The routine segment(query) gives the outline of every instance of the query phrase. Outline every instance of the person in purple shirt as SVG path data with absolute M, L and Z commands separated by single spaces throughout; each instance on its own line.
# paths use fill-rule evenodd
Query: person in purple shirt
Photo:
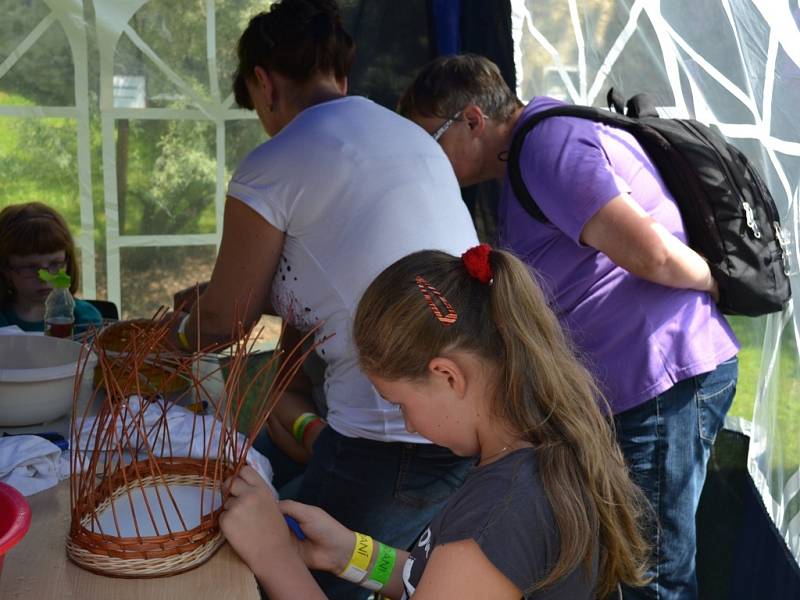
M 614 414 L 618 440 L 635 479 L 650 500 L 658 520 L 652 527 L 652 582 L 645 588 L 625 589 L 624 598 L 697 598 L 695 516 L 711 446 L 734 396 L 738 372 L 738 341 L 714 302 L 719 290 L 704 259 L 686 245 L 686 235 L 674 198 L 634 137 L 620 130 L 578 118 L 556 117 L 542 122 L 526 137 L 520 158 L 524 183 L 550 222 L 542 223 L 529 216 L 513 193 L 506 174 L 508 149 L 517 126 L 528 116 L 561 103 L 553 98 L 537 97 L 526 106 L 510 91 L 493 62 L 474 54 L 438 58 L 423 68 L 401 99 L 397 110 L 427 130 L 442 145 L 462 187 L 496 178 L 504 183 L 498 211 L 498 244 L 520 256 L 535 271 L 563 325 L 594 374 Z

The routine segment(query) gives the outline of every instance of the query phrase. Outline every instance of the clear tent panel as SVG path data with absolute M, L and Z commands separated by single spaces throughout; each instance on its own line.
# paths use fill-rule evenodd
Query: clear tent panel
M 606 90 L 613 86 L 630 96 L 643 90 L 655 95 L 662 116 L 691 117 L 714 124 L 760 168 L 775 198 L 783 225 L 792 242 L 790 265 L 793 291 L 798 295 L 798 200 L 800 184 L 800 115 L 796 110 L 800 93 L 800 6 L 797 2 L 752 0 L 695 2 L 690 0 L 663 2 L 633 1 L 628 2 L 511 0 L 518 96 L 527 101 L 535 94 L 549 94 L 575 103 L 606 106 Z M 796 561 L 800 558 L 800 375 L 798 317 L 791 302 L 784 312 L 757 319 L 735 317 L 730 319 L 742 343 L 740 384 L 732 414 L 752 421 L 748 468 L 770 514 Z

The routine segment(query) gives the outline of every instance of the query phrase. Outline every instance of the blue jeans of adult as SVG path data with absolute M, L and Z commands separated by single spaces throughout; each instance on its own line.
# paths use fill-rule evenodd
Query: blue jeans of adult
M 706 474 L 706 468 L 712 446 L 734 396 L 738 374 L 738 361 L 735 357 L 718 365 L 715 370 L 679 382 L 667 391 L 636 407 L 615 416 L 618 440 L 631 470 L 632 477 L 645 493 L 653 508 L 659 524 L 651 523 L 648 531 L 653 550 L 651 569 L 647 572 L 652 581 L 644 588 L 623 588 L 624 599 L 692 600 L 698 597 L 695 563 L 696 547 L 696 533 L 695 516 Z
M 282 497 L 289 495 L 296 500 L 321 507 L 347 527 L 371 535 L 374 539 L 405 550 L 414 542 L 451 495 L 462 484 L 475 459 L 458 457 L 448 449 L 431 444 L 417 444 L 397 442 L 382 442 L 344 436 L 326 426 L 315 441 L 312 458 L 301 478 L 298 489 L 293 489 L 291 494 L 281 493 Z M 367 600 L 372 592 L 327 573 L 315 572 L 314 576 L 330 600 Z M 273 462 L 277 478 L 281 462 Z M 276 448 L 272 448 L 269 453 L 274 460 Z M 297 486 L 296 479 L 290 486 Z

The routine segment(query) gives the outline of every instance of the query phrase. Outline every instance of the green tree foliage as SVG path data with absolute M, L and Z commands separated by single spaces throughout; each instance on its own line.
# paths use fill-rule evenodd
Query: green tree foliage
M 128 215 L 138 215 L 141 220 L 135 229 L 144 234 L 179 233 L 206 233 L 214 231 L 214 198 L 216 179 L 216 163 L 213 150 L 214 128 L 204 123 L 189 121 L 172 121 L 167 123 L 158 140 L 151 174 L 138 172 L 134 200 L 127 207 Z
M 0 118 L 0 207 L 8 205 L 36 200 L 52 205 L 62 212 L 76 233 L 80 222 L 78 202 L 78 178 L 76 144 L 76 128 L 74 120 L 61 118 L 26 119 L 14 117 Z M 0 92 L 0 103 L 7 103 L 9 96 Z M 21 103 L 26 99 L 17 97 L 16 102 Z
M 67 38 L 58 23 L 53 23 L 44 33 L 32 48 L 25 53 L 14 66 L 0 81 L 0 90 L 22 97 L 34 105 L 55 106 L 68 106 L 74 103 L 73 61 Z M 0 64 L 6 59 L 41 21 L 52 12 L 43 0 L 0 0 Z

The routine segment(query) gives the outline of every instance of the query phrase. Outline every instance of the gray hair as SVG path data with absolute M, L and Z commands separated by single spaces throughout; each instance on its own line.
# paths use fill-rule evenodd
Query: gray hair
M 504 80 L 497 65 L 483 56 L 472 54 L 437 57 L 421 70 L 400 99 L 397 109 L 400 114 L 410 118 L 416 116 L 449 118 L 469 104 L 476 104 L 488 117 L 502 122 L 508 120 L 519 107 L 523 104 L 510 89 Z

